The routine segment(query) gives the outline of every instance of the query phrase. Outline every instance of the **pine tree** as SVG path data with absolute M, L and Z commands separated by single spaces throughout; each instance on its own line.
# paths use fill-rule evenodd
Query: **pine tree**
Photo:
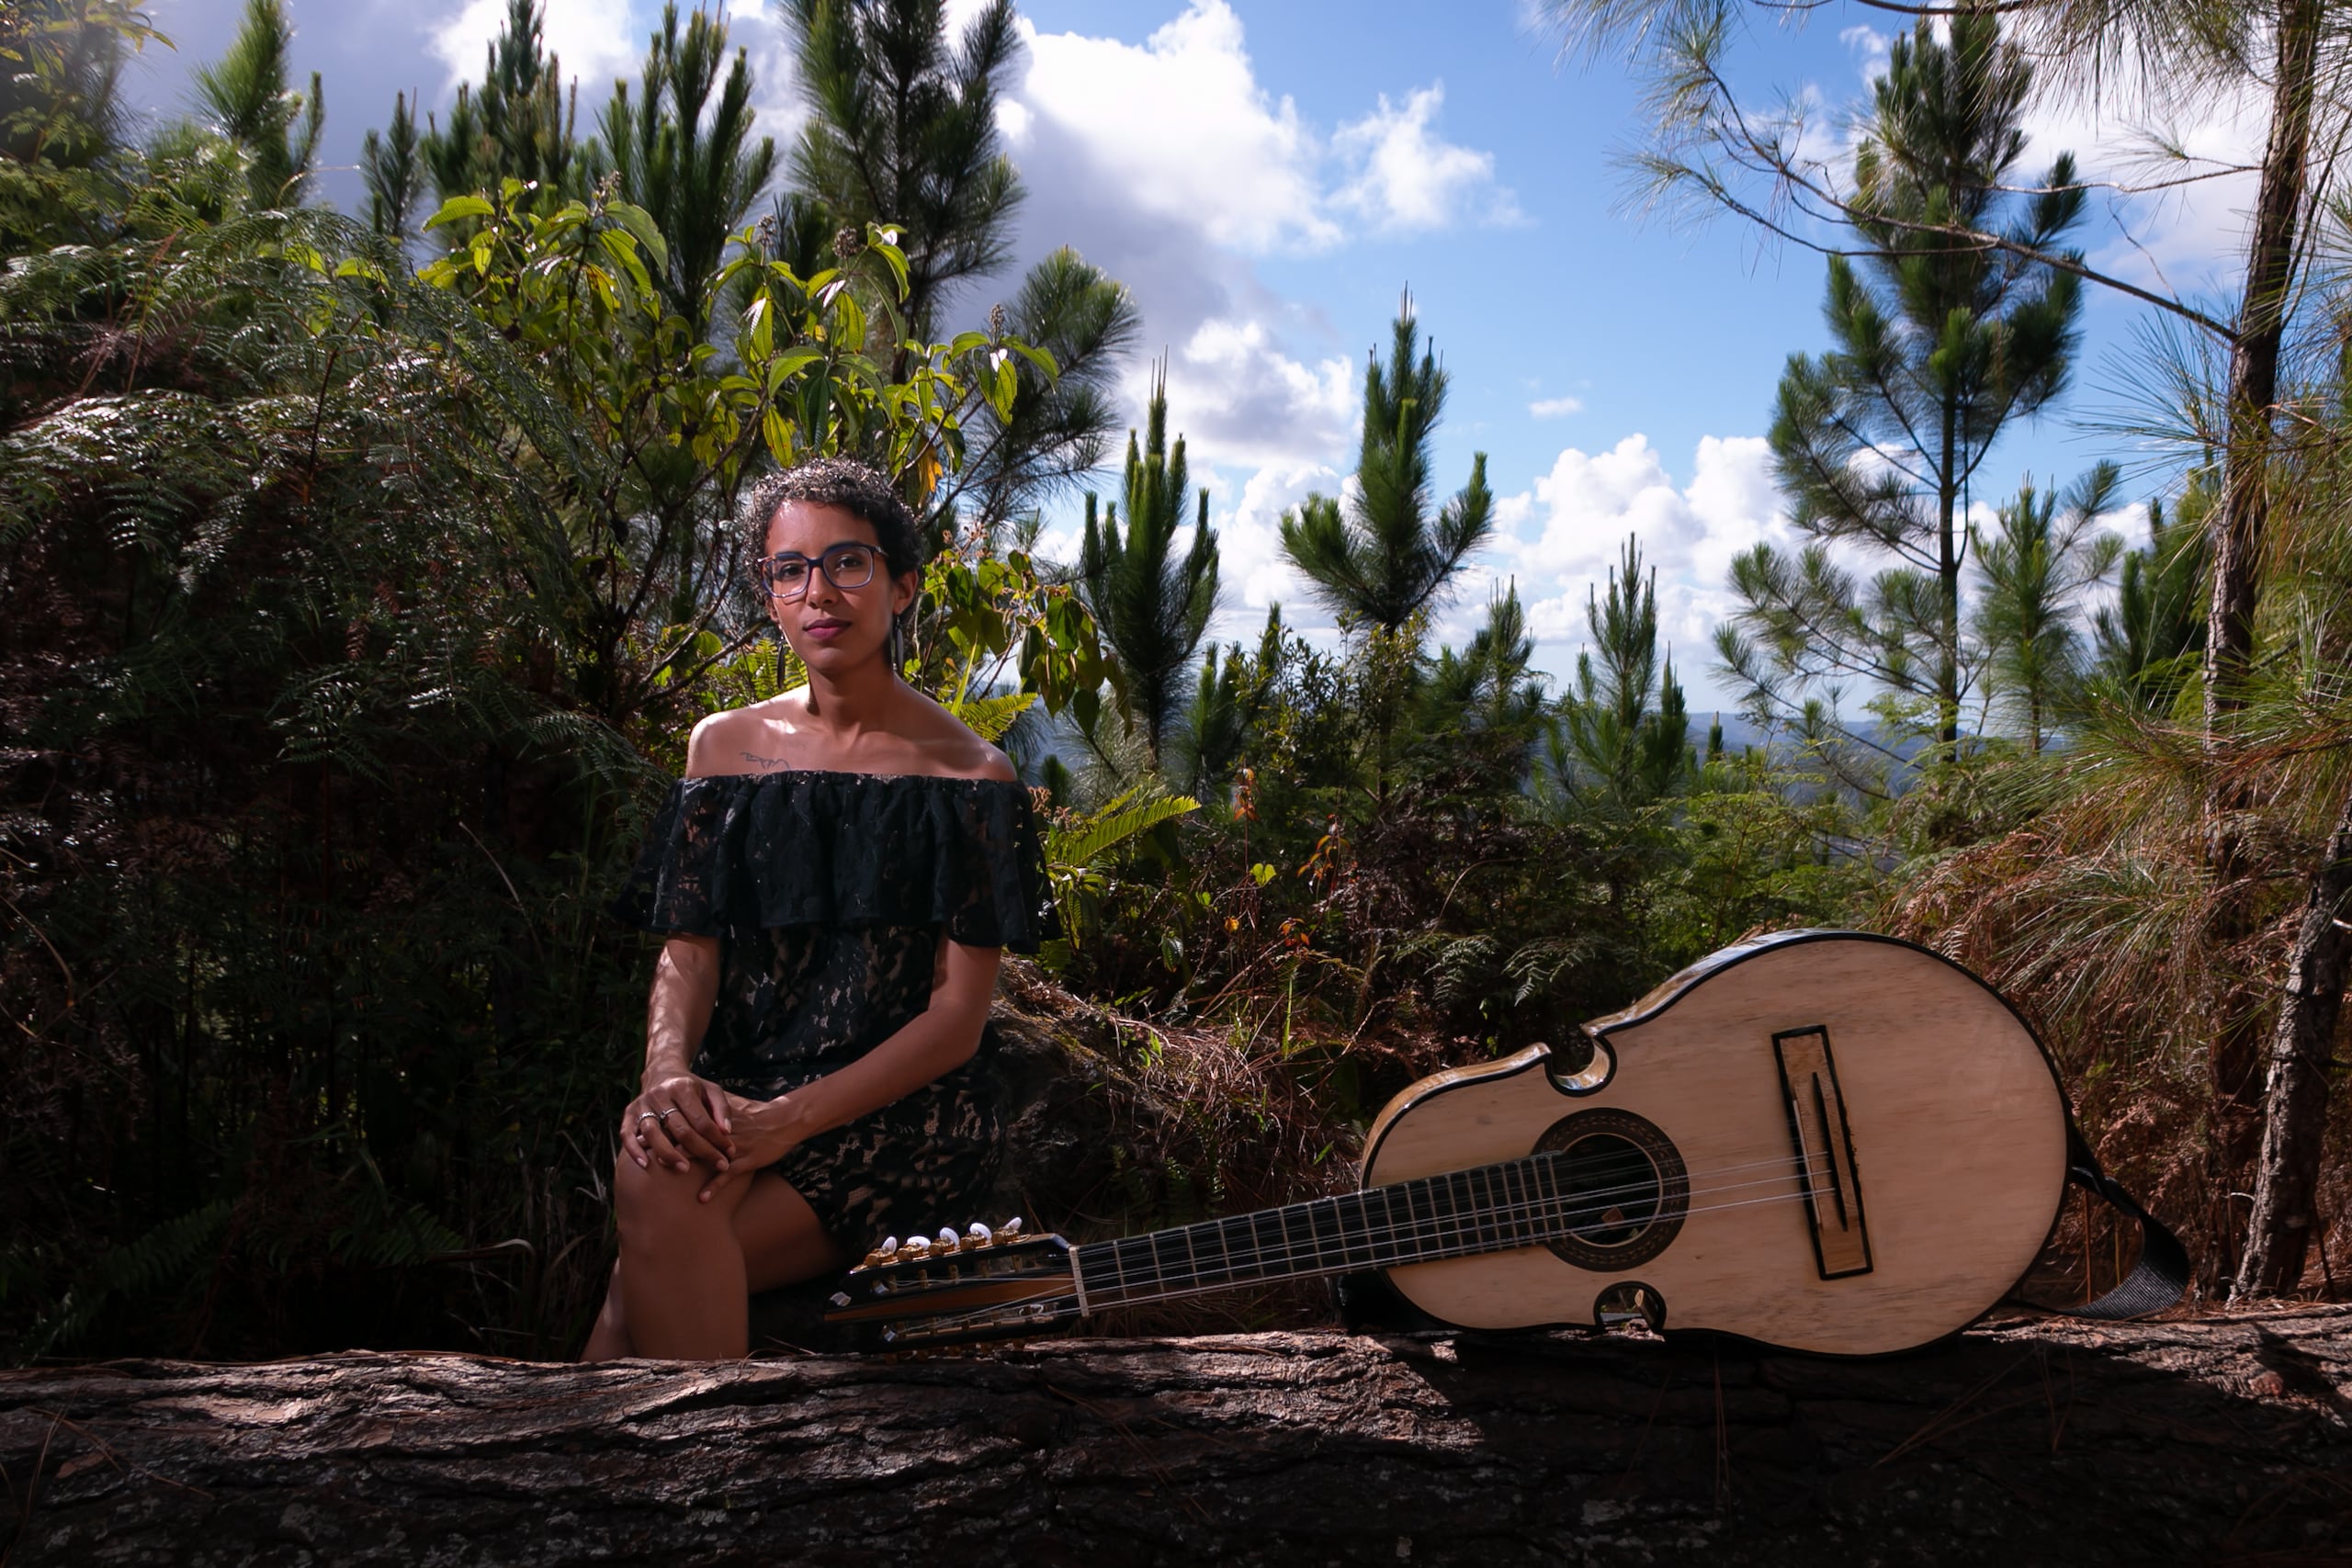
M 697 8 L 681 28 L 677 5 L 672 0 L 650 41 L 636 96 L 620 82 L 599 119 L 600 145 L 611 161 L 620 197 L 650 213 L 667 245 L 667 265 L 661 279 L 673 309 L 699 331 L 707 324 L 708 280 L 719 271 L 730 236 L 738 231 L 775 169 L 776 151 L 772 138 L 752 139 L 754 84 L 746 51 L 739 47 L 728 62 L 726 23 Z
M 1284 555 L 1306 577 L 1317 600 L 1345 619 L 1394 634 L 1439 602 L 1470 554 L 1487 539 L 1493 529 L 1493 497 L 1485 481 L 1485 454 L 1476 455 L 1468 485 L 1432 516 L 1430 476 L 1431 438 L 1442 412 L 1448 378 L 1430 349 L 1421 349 L 1409 296 L 1393 323 L 1390 359 L 1385 370 L 1374 357 L 1366 372 L 1356 493 L 1346 505 L 1317 494 L 1282 520 L 1281 536 Z
M 1855 164 L 1856 199 L 1848 215 L 1871 251 L 1861 264 L 1832 256 L 1826 313 L 1837 346 L 1823 355 L 1792 355 L 1781 381 L 1770 442 L 1795 526 L 1816 540 L 1852 542 L 1898 560 L 1861 596 L 1848 575 L 1803 564 L 1793 573 L 1765 547 L 1742 560 L 1733 581 L 1744 602 L 1724 658 L 1768 719 L 1792 705 L 1770 675 L 1804 684 L 1823 673 L 1862 675 L 1922 702 L 1945 756 L 1957 755 L 1960 716 L 1975 662 L 1962 611 L 1965 500 L 1972 477 L 2011 419 L 2037 411 L 2064 389 L 2075 345 L 2080 287 L 2069 274 L 1948 234 L 1996 227 L 2007 206 L 2022 205 L 2002 231 L 2018 246 L 2053 254 L 2084 209 L 2070 155 L 2058 157 L 2041 193 L 2018 205 L 2004 196 L 2025 144 L 2022 114 L 2032 70 L 1985 11 L 1953 16 L 1947 43 L 1924 20 L 1911 37 L 1895 39 Z M 1751 636 L 1763 638 L 1772 669 L 1756 659 Z M 1792 647 L 1819 660 L 1808 668 Z
M 1570 793 L 1618 812 L 1633 811 L 1672 793 L 1683 780 L 1689 761 L 1687 707 L 1670 660 L 1658 650 L 1654 569 L 1645 577 L 1637 541 L 1629 535 L 1619 565 L 1610 570 L 1606 595 L 1589 594 L 1588 623 L 1593 646 L 1579 655 L 1574 689 L 1563 702 L 1551 751 L 1554 775 Z
M 509 0 L 507 17 L 499 35 L 486 47 L 484 74 L 480 84 L 460 84 L 446 129 L 430 114 L 419 154 L 432 179 L 436 200 L 498 190 L 506 178 L 514 178 L 537 186 L 533 200 L 545 210 L 582 194 L 601 167 L 601 153 L 576 140 L 577 87 L 563 88 L 559 58 L 545 51 L 543 38 L 544 6 L 536 0 Z M 463 243 L 464 228 L 454 225 L 441 231 L 448 244 Z
M 1005 311 L 1005 331 L 1053 355 L 1057 374 L 1050 381 L 1022 361 L 1020 384 L 1009 418 L 985 409 L 967 427 L 967 463 L 943 485 L 934 505 L 959 509 L 962 522 L 984 536 L 993 535 L 1045 499 L 1071 486 L 1103 463 L 1117 420 L 1117 378 L 1140 330 L 1140 315 L 1129 290 L 1067 246 L 1046 256 L 1029 271 Z
M 411 226 L 417 203 L 422 198 L 424 171 L 415 120 L 404 93 L 399 93 L 389 130 L 380 133 L 372 128 L 365 135 L 360 172 L 368 198 L 368 218 L 371 230 L 402 246 L 414 235 Z
M 2150 503 L 2150 545 L 2127 551 L 2121 560 L 2117 595 L 2112 604 L 2101 606 L 2095 615 L 2096 671 L 2109 690 L 2122 694 L 2133 705 L 2157 713 L 2169 713 L 2182 692 L 2193 684 L 2200 665 L 2208 626 L 2204 603 L 2211 539 L 2207 520 L 2212 505 L 2211 487 L 2194 482 L 2168 512 L 2161 501 Z
M 895 226 L 909 265 L 906 313 L 913 336 L 936 337 L 944 305 L 958 285 L 1001 270 L 1012 257 L 1012 219 L 1023 197 L 1021 183 L 1000 142 L 996 96 L 1021 48 L 1011 0 L 991 0 L 970 19 L 958 41 L 949 44 L 944 0 L 782 0 L 779 7 L 794 37 L 800 85 L 812 111 L 791 161 L 797 187 L 824 203 L 841 223 L 860 231 L 869 222 Z
M 313 72 L 308 95 L 292 92 L 288 85 L 293 28 L 283 0 L 247 0 L 238 32 L 220 59 L 195 71 L 196 95 L 219 131 L 245 155 L 250 198 L 256 208 L 299 207 L 307 197 L 325 113 L 321 78 Z
M 2030 481 L 1997 514 L 1996 532 L 1988 536 L 1971 530 L 1983 587 L 1975 615 L 1979 637 L 1988 651 L 1995 694 L 2018 723 L 2031 750 L 2039 753 L 2057 712 L 2074 697 L 2085 671 L 2086 649 L 2079 607 L 2084 595 L 2111 572 L 2123 546 L 2120 536 L 2098 526 L 2098 516 L 2112 509 L 2121 480 L 2117 466 L 2102 462 L 2063 495 L 2038 492 Z
M 1165 372 L 1155 380 L 1141 447 L 1131 432 L 1123 491 L 1127 522 L 1123 535 L 1115 504 L 1098 518 L 1095 497 L 1089 494 L 1080 571 L 1084 593 L 1103 637 L 1127 674 L 1129 710 L 1141 726 L 1150 762 L 1159 768 L 1183 698 L 1186 677 L 1216 606 L 1219 590 L 1217 538 L 1208 521 L 1206 491 L 1198 494 L 1198 512 L 1189 549 L 1180 560 L 1172 552 L 1187 501 L 1188 479 L 1184 440 L 1167 446 Z

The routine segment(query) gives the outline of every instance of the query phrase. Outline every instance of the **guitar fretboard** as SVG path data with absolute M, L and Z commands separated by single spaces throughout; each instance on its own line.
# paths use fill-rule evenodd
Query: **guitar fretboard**
M 1590 1224 L 1609 1201 L 1562 1190 L 1557 1153 L 1545 1154 L 1078 1247 L 1075 1258 L 1089 1308 L 1163 1299 L 1235 1285 L 1356 1271 L 1530 1247 Z

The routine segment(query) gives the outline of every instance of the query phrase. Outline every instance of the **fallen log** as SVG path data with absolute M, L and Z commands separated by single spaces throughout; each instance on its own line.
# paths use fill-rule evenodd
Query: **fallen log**
M 1245 1335 L 1185 1339 L 1064 1340 L 974 1357 L 904 1361 L 828 1354 L 716 1364 L 542 1365 L 458 1355 L 353 1353 L 248 1366 L 143 1360 L 0 1373 L 0 1461 L 14 1517 L 0 1536 L 8 1563 L 841 1563 L 1580 1562 L 2120 1564 L 2335 1560 L 2352 1550 L 2352 1309 L 2316 1308 L 2142 1325 L 2034 1321 L 1972 1332 L 1921 1354 L 1854 1363 L 1645 1337 Z

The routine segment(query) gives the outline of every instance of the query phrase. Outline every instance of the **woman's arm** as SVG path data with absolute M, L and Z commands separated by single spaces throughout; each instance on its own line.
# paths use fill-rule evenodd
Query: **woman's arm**
M 736 1163 L 748 1172 L 762 1168 L 808 1138 L 854 1121 L 928 1084 L 968 1061 L 977 1049 L 989 1012 L 1001 956 L 1000 948 L 970 946 L 943 938 L 938 972 L 927 1009 L 862 1057 L 788 1094 L 765 1102 L 732 1098 L 731 1126 L 740 1153 Z M 723 1164 L 701 1194 L 706 1201 L 729 1179 L 729 1169 Z
M 677 932 L 668 939 L 659 956 L 648 1004 L 648 1043 L 640 1092 L 625 1111 L 623 1145 L 643 1168 L 653 1159 L 683 1170 L 698 1158 L 725 1170 L 736 1152 L 724 1090 L 689 1072 L 690 1066 L 711 1018 L 718 984 L 718 942 L 712 938 Z

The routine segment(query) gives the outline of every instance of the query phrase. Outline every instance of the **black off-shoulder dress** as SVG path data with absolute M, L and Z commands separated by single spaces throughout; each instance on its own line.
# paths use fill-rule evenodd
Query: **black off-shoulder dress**
M 1015 783 L 932 776 L 791 771 L 684 779 L 673 785 L 616 909 L 627 920 L 655 931 L 716 937 L 720 947 L 719 984 L 712 1018 L 691 1071 L 746 1098 L 772 1100 L 859 1058 L 928 1008 L 943 940 L 1033 953 L 1054 928 L 1046 867 L 1028 791 Z M 988 1032 L 972 1061 L 875 1112 L 795 1147 L 774 1167 L 811 1205 L 831 1235 L 854 1257 L 889 1234 L 918 1235 L 968 1220 L 994 1177 L 1001 1142 Z

